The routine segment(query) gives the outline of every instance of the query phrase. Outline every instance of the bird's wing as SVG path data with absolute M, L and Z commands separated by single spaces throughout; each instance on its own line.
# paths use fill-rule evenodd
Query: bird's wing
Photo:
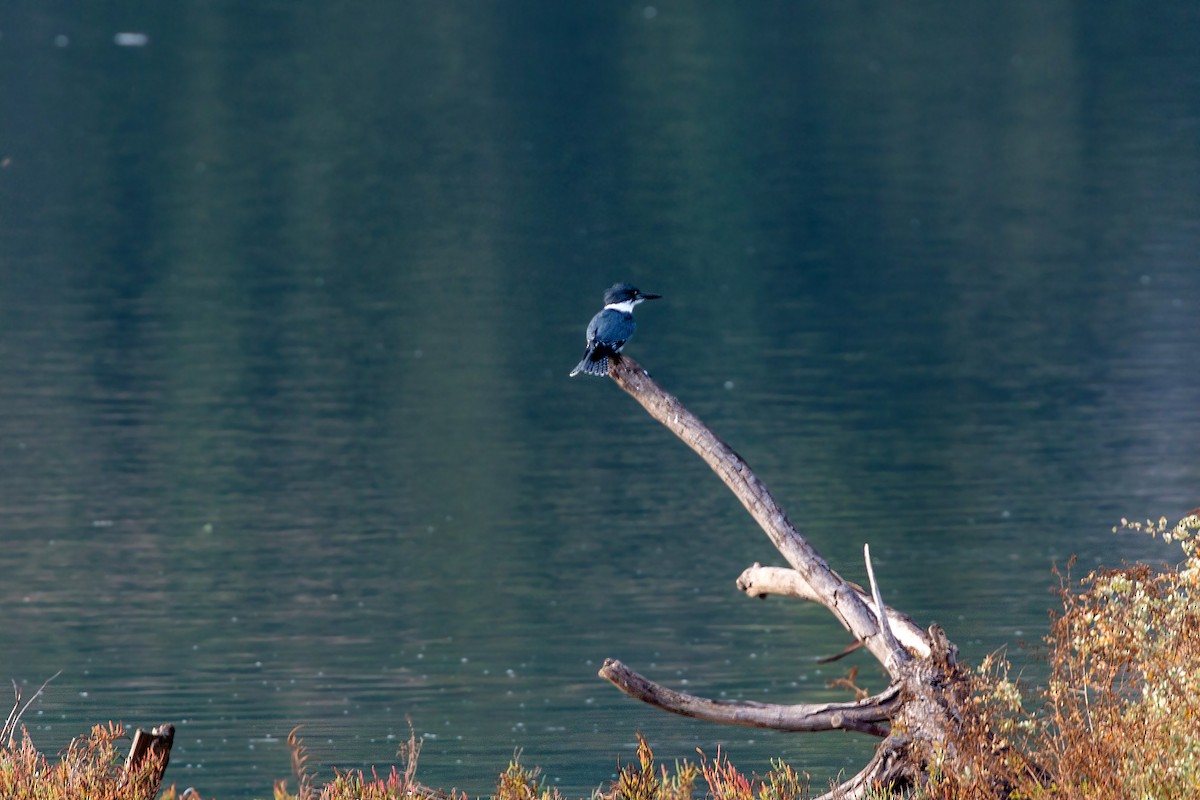
M 586 334 L 586 343 L 588 347 L 591 347 L 595 339 L 597 331 L 599 327 L 602 316 L 604 312 L 602 311 L 593 316 L 587 327 Z
M 606 310 L 597 316 L 597 326 L 593 332 L 593 338 L 590 344 L 596 347 L 600 347 L 611 352 L 619 352 L 635 330 L 635 325 L 631 315 L 612 310 Z

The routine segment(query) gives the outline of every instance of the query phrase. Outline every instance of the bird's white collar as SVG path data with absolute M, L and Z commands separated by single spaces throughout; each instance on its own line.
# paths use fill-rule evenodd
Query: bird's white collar
M 618 303 L 605 304 L 604 310 L 612 310 L 626 314 L 632 314 L 634 306 L 643 300 L 643 298 L 637 298 L 639 299 L 623 301 Z

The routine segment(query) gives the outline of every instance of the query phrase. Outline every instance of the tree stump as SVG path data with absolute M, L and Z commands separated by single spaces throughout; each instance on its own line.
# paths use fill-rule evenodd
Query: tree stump
M 148 760 L 153 760 L 153 771 L 148 778 L 144 791 L 145 800 L 153 800 L 160 788 L 169 759 L 175 730 L 173 724 L 167 723 L 154 728 L 150 733 L 140 728 L 135 731 L 129 752 L 123 766 L 123 773 L 127 782 L 144 769 Z

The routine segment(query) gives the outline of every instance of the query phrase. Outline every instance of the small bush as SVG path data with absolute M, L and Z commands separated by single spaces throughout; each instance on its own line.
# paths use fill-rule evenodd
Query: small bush
M 1060 591 L 1064 610 L 1053 618 L 1046 651 L 1050 670 L 1048 684 L 1033 696 L 1038 705 L 1029 711 L 1002 657 L 989 658 L 973 673 L 972 707 L 965 713 L 958 760 L 945 758 L 946 772 L 935 759 L 926 792 L 939 800 L 1003 797 L 1058 800 L 1180 800 L 1200 797 L 1200 508 L 1171 527 L 1165 521 L 1121 524 L 1123 528 L 1145 532 L 1181 546 L 1185 559 L 1177 565 L 1156 570 L 1145 564 L 1091 572 L 1074 586 L 1065 576 Z
M 1039 742 L 1057 785 L 1072 789 L 1065 797 L 1106 796 L 1157 800 L 1200 796 L 1200 534 L 1200 517 L 1193 513 L 1169 529 L 1165 518 L 1156 523 L 1132 524 L 1123 521 L 1124 527 L 1156 535 L 1180 545 L 1186 557 L 1178 566 L 1157 571 L 1146 565 L 1092 573 L 1082 580 L 1082 592 L 1063 592 L 1064 610 L 1052 626 L 1046 724 Z

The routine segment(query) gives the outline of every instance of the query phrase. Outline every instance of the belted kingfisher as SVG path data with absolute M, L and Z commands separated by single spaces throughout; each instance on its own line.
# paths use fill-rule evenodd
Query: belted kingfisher
M 628 283 L 617 283 L 606 291 L 604 297 L 604 308 L 592 318 L 587 328 L 586 339 L 586 351 L 583 358 L 570 374 L 571 378 L 581 372 L 602 377 L 607 375 L 610 356 L 618 354 L 634 332 L 633 308 L 643 300 L 659 299 L 661 295 L 644 293 Z

